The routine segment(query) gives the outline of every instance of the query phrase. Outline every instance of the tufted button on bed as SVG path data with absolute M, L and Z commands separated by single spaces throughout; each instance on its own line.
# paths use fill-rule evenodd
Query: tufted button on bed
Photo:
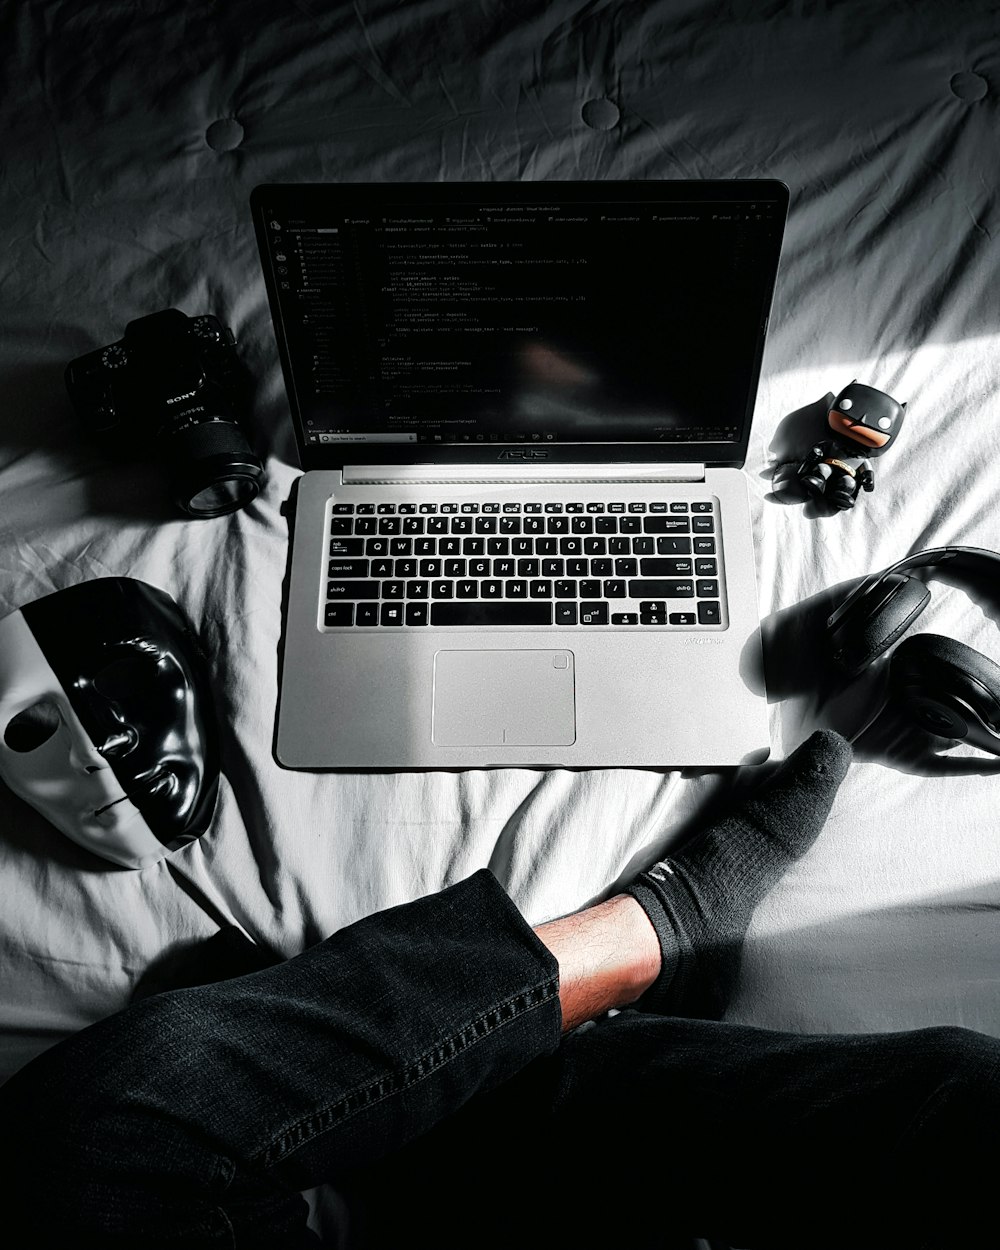
M 206 130 L 206 141 L 209 147 L 218 152 L 232 151 L 240 145 L 244 137 L 244 128 L 238 120 L 232 117 L 217 119 Z
M 980 74 L 969 71 L 954 74 L 950 81 L 951 89 L 955 96 L 963 100 L 971 102 L 984 98 L 988 90 L 987 80 Z
M 620 110 L 614 102 L 605 98 L 594 98 L 585 102 L 581 109 L 581 115 L 584 122 L 593 129 L 602 130 L 610 130 L 617 124 L 620 118 Z

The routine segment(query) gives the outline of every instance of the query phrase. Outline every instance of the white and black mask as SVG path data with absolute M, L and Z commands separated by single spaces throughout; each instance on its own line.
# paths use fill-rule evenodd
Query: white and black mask
M 177 604 L 165 592 L 130 578 L 106 578 L 80 584 L 41 598 L 0 620 L 0 779 L 68 837 L 102 857 L 125 867 L 143 868 L 200 836 L 209 827 L 219 791 L 218 735 L 207 669 L 192 629 Z

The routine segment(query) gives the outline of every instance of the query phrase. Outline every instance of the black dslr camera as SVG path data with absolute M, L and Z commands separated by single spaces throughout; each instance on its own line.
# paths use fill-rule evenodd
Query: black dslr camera
M 182 511 L 193 517 L 215 517 L 235 511 L 256 498 L 264 476 L 262 463 L 251 449 L 238 420 L 248 409 L 251 390 L 250 378 L 237 356 L 233 333 L 211 314 L 191 318 L 172 308 L 128 322 L 123 339 L 76 359 L 67 366 L 65 378 L 71 400 L 83 424 L 111 451 L 124 456 L 157 456 L 166 460 L 171 474 L 171 497 Z

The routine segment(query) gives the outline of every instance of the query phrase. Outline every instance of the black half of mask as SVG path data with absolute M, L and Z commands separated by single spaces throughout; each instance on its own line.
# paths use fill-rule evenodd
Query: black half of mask
M 171 851 L 196 839 L 209 829 L 219 790 L 219 734 L 207 665 L 195 634 L 183 611 L 166 592 L 131 578 L 105 578 L 86 582 L 41 598 L 21 608 L 23 617 L 64 689 L 82 725 L 154 835 Z

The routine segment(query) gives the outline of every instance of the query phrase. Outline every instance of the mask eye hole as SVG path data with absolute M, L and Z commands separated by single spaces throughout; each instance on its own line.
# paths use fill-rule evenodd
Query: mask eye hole
M 19 753 L 25 753 L 35 750 L 46 742 L 56 731 L 60 723 L 59 712 L 53 704 L 48 702 L 41 702 L 23 710 L 13 717 L 7 725 L 4 735 L 4 741 L 8 748 Z
M 146 692 L 156 683 L 158 669 L 157 658 L 151 655 L 137 655 L 117 659 L 99 671 L 93 679 L 93 684 L 100 693 L 109 699 L 118 700 Z

